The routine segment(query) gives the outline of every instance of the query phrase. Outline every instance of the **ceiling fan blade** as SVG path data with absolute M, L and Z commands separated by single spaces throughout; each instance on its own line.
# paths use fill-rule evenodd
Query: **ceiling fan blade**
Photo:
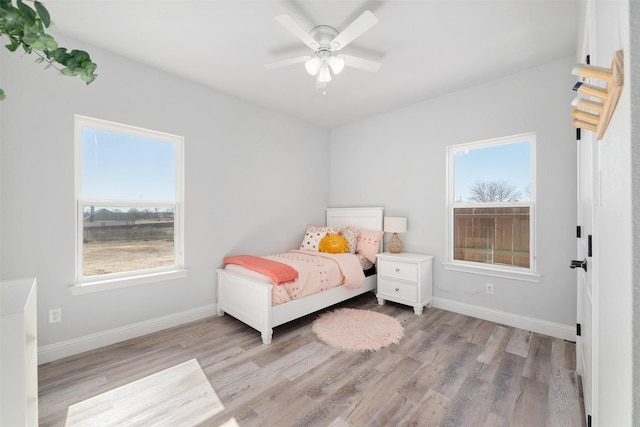
M 378 19 L 371 11 L 367 10 L 357 18 L 331 41 L 330 45 L 333 50 L 339 50 L 343 48 L 348 44 L 378 23 Z
M 288 14 L 280 14 L 275 17 L 276 20 L 310 48 L 314 50 L 314 51 L 318 49 L 319 45 L 317 41 L 311 37 L 309 33 L 296 21 Z
M 357 57 L 346 55 L 342 55 L 345 61 L 345 65 L 348 66 L 366 71 L 373 72 L 377 72 L 381 68 L 382 64 L 378 62 Z
M 303 57 L 298 57 L 285 60 L 269 64 L 266 64 L 265 67 L 270 70 L 279 68 L 304 62 L 311 58 L 310 56 L 301 56 Z

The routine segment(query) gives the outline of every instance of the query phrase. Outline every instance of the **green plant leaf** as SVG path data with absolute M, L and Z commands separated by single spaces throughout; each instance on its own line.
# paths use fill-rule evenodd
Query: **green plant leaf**
M 50 15 L 44 4 L 38 1 L 34 1 L 34 5 L 37 13 L 41 19 L 45 27 L 49 27 L 51 23 Z
M 15 52 L 20 45 L 20 41 L 17 38 L 13 37 L 9 37 L 10 42 L 11 43 L 4 46 L 10 51 L 13 52 Z
M 53 58 L 57 63 L 64 64 L 66 61 L 70 56 L 67 52 L 66 48 L 60 47 L 56 49 L 47 57 Z
M 55 39 L 51 36 L 47 34 L 42 34 L 40 39 L 44 44 L 46 48 L 50 50 L 54 50 L 58 48 L 58 44 Z
M 26 5 L 21 1 L 23 0 L 17 0 L 16 3 L 18 8 L 22 15 L 22 16 L 27 23 L 33 25 L 36 23 L 36 18 L 37 16 L 35 11 L 30 7 Z
M 0 101 L 5 99 L 6 98 L 5 91 L 2 89 L 0 89 Z
M 88 53 L 84 51 L 80 50 L 74 50 L 76 49 L 72 50 L 70 54 L 73 56 L 76 61 L 81 62 L 88 60 L 90 60 L 90 57 Z
M 3 7 L 2 9 L 4 13 L 4 15 L 2 19 L 4 23 L 4 25 L 7 29 L 13 27 L 15 24 L 17 15 L 14 8 L 10 6 L 10 9 L 6 9 Z
M 61 74 L 62 74 L 66 76 L 75 76 L 75 73 L 71 70 L 70 69 L 65 67 L 66 68 L 64 68 L 60 70 Z
M 22 38 L 22 42 L 27 45 L 29 46 L 33 46 L 38 40 L 38 35 L 34 33 L 25 33 L 23 37 Z

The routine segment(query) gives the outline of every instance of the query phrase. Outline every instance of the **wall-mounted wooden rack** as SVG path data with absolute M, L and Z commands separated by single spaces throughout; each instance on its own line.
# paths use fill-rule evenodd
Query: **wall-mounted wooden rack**
M 572 125 L 595 132 L 598 140 L 602 139 L 613 114 L 624 84 L 623 51 L 619 50 L 615 52 L 612 62 L 611 69 L 578 63 L 572 70 L 572 74 L 586 78 L 600 80 L 606 83 L 604 87 L 588 84 L 584 81 L 576 83 L 573 89 L 580 95 L 571 103 L 575 108 L 572 113 Z

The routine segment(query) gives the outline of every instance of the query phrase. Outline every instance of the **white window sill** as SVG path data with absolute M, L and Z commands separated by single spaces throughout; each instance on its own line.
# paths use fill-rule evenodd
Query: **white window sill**
M 494 266 L 490 266 L 483 264 L 477 266 L 473 265 L 450 262 L 445 262 L 443 265 L 445 269 L 454 271 L 491 276 L 536 283 L 541 281 L 543 276 L 540 274 L 530 270 L 523 269 L 520 271 L 513 269 L 506 269 Z
M 77 283 L 68 287 L 71 294 L 78 295 L 90 293 L 107 291 L 157 282 L 187 277 L 188 270 L 184 269 L 175 269 L 166 271 L 112 278 L 101 280 L 94 280 Z

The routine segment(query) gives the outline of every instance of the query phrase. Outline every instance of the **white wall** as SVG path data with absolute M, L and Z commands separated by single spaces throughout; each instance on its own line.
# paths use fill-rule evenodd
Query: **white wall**
M 596 303 L 598 312 L 598 343 L 595 357 L 598 376 L 595 421 L 596 426 L 631 426 L 632 392 L 632 268 L 634 258 L 632 236 L 632 186 L 631 101 L 630 92 L 632 87 L 626 79 L 630 75 L 629 28 L 629 1 L 608 2 L 590 1 L 594 15 L 591 31 L 591 64 L 609 68 L 615 50 L 623 49 L 625 54 L 625 85 L 606 133 L 598 145 L 600 202 L 596 205 L 594 238 L 597 242 L 597 264 L 598 298 Z
M 408 232 L 402 236 L 406 250 L 435 255 L 434 293 L 440 304 L 495 317 L 504 314 L 535 319 L 539 326 L 549 322 L 572 334 L 576 318 L 576 274 L 568 268 L 570 260 L 575 256 L 576 198 L 576 172 L 575 131 L 570 124 L 573 77 L 570 73 L 576 59 L 568 58 L 527 71 L 332 130 L 331 138 L 331 204 L 336 206 L 352 204 L 385 206 L 386 214 L 408 216 Z M 537 132 L 537 266 L 544 279 L 537 284 L 445 270 L 442 265 L 446 256 L 446 146 L 523 133 Z M 485 283 L 494 283 L 495 295 L 485 295 Z
M 10 55 L 2 48 L 2 84 L 8 98 L 0 104 L 2 119 L 1 183 L 2 279 L 38 276 L 39 345 L 44 346 L 71 341 L 186 311 L 212 307 L 214 301 L 215 271 L 225 255 L 243 253 L 266 254 L 298 246 L 307 222 L 322 223 L 329 198 L 328 164 L 329 160 L 328 131 L 269 111 L 114 55 L 98 48 L 60 37 L 62 46 L 87 49 L 98 66 L 98 79 L 88 87 L 78 78 L 63 77 L 34 63 L 34 56 Z M 185 136 L 186 201 L 185 259 L 189 274 L 183 279 L 104 292 L 73 296 L 66 289 L 74 281 L 74 186 L 73 119 L 75 113 Z M 48 325 L 48 309 L 62 308 L 62 323 Z
M 631 162 L 633 241 L 633 277 L 632 281 L 633 303 L 633 322 L 632 331 L 640 330 L 640 216 L 640 74 L 640 2 L 629 2 L 630 32 L 629 65 L 630 73 L 627 80 L 629 83 L 631 103 L 631 142 L 632 158 Z M 636 333 L 633 336 L 633 391 L 632 395 L 633 409 L 633 425 L 640 425 L 640 334 Z

